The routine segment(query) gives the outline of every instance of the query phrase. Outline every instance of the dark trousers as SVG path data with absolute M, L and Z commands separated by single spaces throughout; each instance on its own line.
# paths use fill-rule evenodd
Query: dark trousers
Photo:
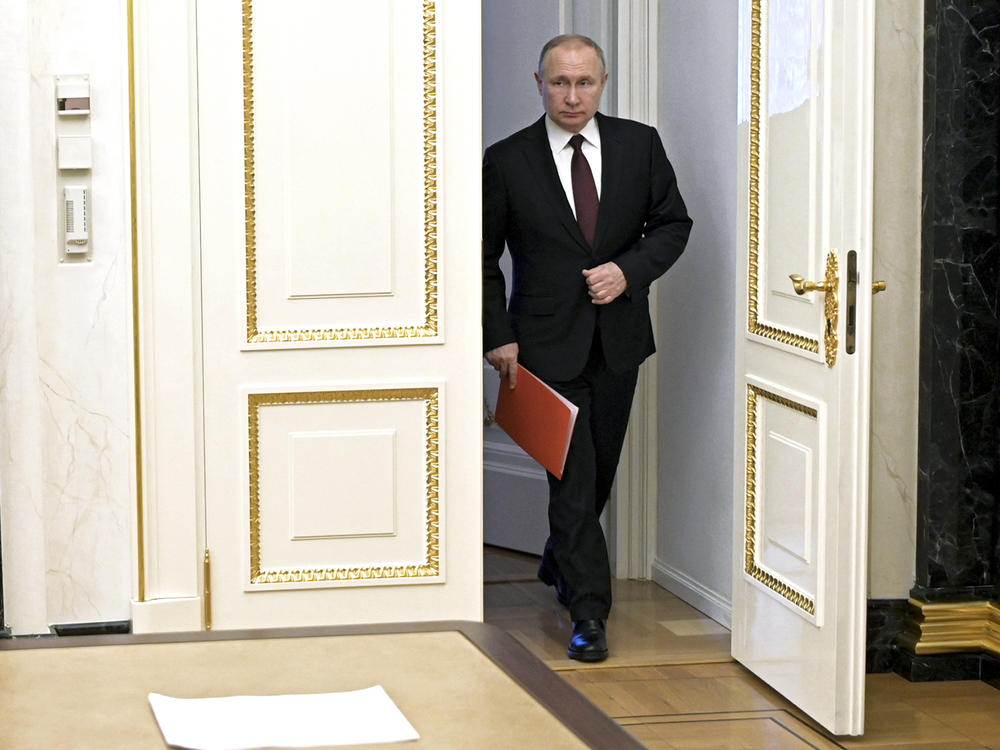
M 548 513 L 550 529 L 538 575 L 546 583 L 559 585 L 569 598 L 571 619 L 608 619 L 612 602 L 610 567 L 606 541 L 599 519 L 609 498 L 626 430 L 638 373 L 637 367 L 622 373 L 611 372 L 604 358 L 599 335 L 595 335 L 589 359 L 582 373 L 570 381 L 549 381 L 548 384 L 578 406 L 579 410 L 562 479 L 548 473 L 550 493 Z

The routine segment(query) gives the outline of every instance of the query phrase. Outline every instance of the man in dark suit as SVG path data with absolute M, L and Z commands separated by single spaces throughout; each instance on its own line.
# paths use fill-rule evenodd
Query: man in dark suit
M 647 302 L 649 287 L 681 254 L 692 226 L 656 130 L 636 122 L 604 116 L 597 111 L 607 78 L 603 52 L 593 40 L 579 35 L 561 35 L 544 45 L 535 76 L 545 113 L 539 121 L 486 149 L 484 161 L 484 349 L 486 358 L 514 389 L 518 361 L 580 407 L 562 480 L 550 474 L 549 531 L 538 578 L 555 587 L 558 599 L 569 608 L 574 628 L 567 655 L 583 661 L 602 661 L 608 653 L 605 625 L 611 606 L 611 582 L 607 547 L 599 519 L 610 492 L 626 430 L 639 364 L 655 350 Z M 513 261 L 513 284 L 508 309 L 500 260 L 506 243 Z

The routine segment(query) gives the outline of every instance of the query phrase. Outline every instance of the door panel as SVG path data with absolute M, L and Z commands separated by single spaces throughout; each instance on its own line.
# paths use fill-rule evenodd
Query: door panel
M 447 1 L 248 0 L 198 3 L 198 87 L 200 146 L 206 523 L 214 628 L 482 618 L 482 481 L 480 327 L 480 123 L 478 70 L 480 26 L 477 4 Z
M 440 387 L 264 393 L 248 393 L 249 492 L 248 527 L 240 557 L 250 563 L 243 581 L 243 591 L 355 585 L 357 581 L 441 582 L 438 483 Z
M 424 160 L 425 147 L 433 153 L 435 144 L 433 92 L 426 86 L 421 4 L 412 2 L 329 3 L 324 0 L 299 0 L 293 5 L 258 1 L 252 5 L 252 53 L 244 60 L 245 106 L 248 113 L 246 139 L 248 196 L 253 202 L 252 222 L 248 227 L 248 344 L 328 342 L 385 336 L 399 338 L 393 327 L 415 328 L 419 337 L 434 336 L 435 321 L 425 319 L 424 303 L 434 276 L 425 274 L 425 243 L 436 200 L 437 159 Z M 335 60 L 327 54 L 331 28 L 351 28 L 349 35 L 338 31 Z M 340 61 L 366 61 L 350 76 Z
M 853 353 L 844 349 L 847 252 L 857 250 L 860 279 L 870 279 L 871 251 L 872 3 L 841 0 L 744 0 L 741 15 L 742 220 L 742 246 L 736 350 L 737 378 L 733 655 L 832 732 L 858 735 L 863 729 L 868 426 L 868 386 L 870 363 L 870 295 L 858 293 L 858 340 Z M 814 292 L 805 282 L 826 284 Z M 788 276 L 800 274 L 799 290 Z

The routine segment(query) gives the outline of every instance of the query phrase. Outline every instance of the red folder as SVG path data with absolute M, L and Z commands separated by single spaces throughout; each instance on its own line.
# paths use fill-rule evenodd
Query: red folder
M 516 389 L 510 390 L 507 378 L 502 379 L 494 419 L 518 445 L 556 477 L 561 479 L 573 431 L 579 408 L 518 363 Z

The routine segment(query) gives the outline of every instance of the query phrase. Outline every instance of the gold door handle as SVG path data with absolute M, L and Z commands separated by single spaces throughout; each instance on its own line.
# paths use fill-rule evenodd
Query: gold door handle
M 835 364 L 837 358 L 839 306 L 838 299 L 839 271 L 836 251 L 832 251 L 827 254 L 825 280 L 820 282 L 808 281 L 802 276 L 798 274 L 789 274 L 796 294 L 801 295 L 812 291 L 825 292 L 824 306 L 825 327 L 824 332 L 824 352 L 826 363 L 831 369 Z
M 807 292 L 820 291 L 824 292 L 828 290 L 828 283 L 825 281 L 820 282 L 808 281 L 802 276 L 798 274 L 790 274 L 789 277 L 791 280 L 795 291 L 798 295 L 802 295 Z
M 874 295 L 886 290 L 887 286 L 887 282 L 883 280 L 879 280 L 872 283 L 872 294 Z

